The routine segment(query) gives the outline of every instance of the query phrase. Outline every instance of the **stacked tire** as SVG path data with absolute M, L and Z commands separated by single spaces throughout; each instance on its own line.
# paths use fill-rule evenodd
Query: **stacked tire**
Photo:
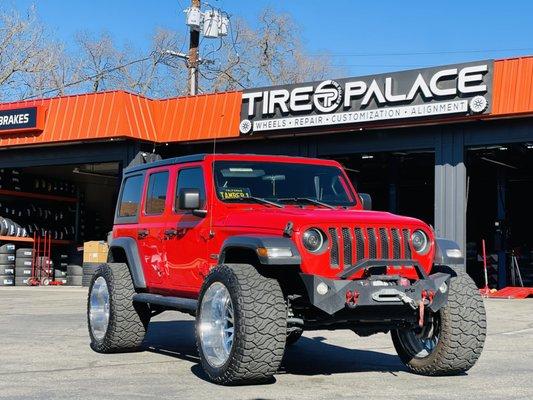
M 59 282 L 64 285 L 68 284 L 67 283 L 67 273 L 68 259 L 68 255 L 66 254 L 60 254 L 58 259 L 56 259 L 56 266 L 54 270 L 54 281 Z
M 15 283 L 15 279 L 14 275 L 15 271 L 15 245 L 8 243 L 0 246 L 0 286 L 13 286 Z
M 82 286 L 87 287 L 89 287 L 92 279 L 96 271 L 102 264 L 98 263 L 84 262 L 83 265 L 83 273 Z
M 28 283 L 28 279 L 32 276 L 33 258 L 33 248 L 20 248 L 16 250 L 15 273 L 15 285 L 20 286 L 26 286 Z
M 67 286 L 82 286 L 83 276 L 83 269 L 80 265 L 70 264 L 67 267 L 66 281 Z

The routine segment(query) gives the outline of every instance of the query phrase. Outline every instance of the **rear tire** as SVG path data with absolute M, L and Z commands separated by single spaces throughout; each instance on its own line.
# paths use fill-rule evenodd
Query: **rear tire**
M 427 351 L 423 346 L 417 347 L 416 335 L 420 329 L 395 330 L 391 332 L 393 343 L 400 358 L 411 371 L 418 374 L 431 376 L 460 374 L 470 369 L 477 361 L 483 348 L 486 334 L 486 318 L 484 304 L 477 288 L 472 280 L 463 269 L 453 270 L 449 267 L 434 267 L 435 272 L 444 272 L 452 275 L 449 287 L 448 300 L 447 304 L 434 314 L 434 330 L 436 339 Z
M 279 368 L 284 352 L 287 330 L 287 311 L 282 291 L 277 280 L 264 277 L 251 265 L 243 264 L 220 265 L 211 271 L 203 283 L 198 302 L 196 329 L 197 343 L 202 367 L 212 381 L 219 384 L 228 385 L 256 383 L 270 380 Z M 229 294 L 227 301 L 231 307 L 231 327 L 233 334 L 231 347 L 222 359 L 214 360 L 213 346 L 207 338 L 211 329 L 215 329 L 215 322 L 209 319 L 209 314 L 217 314 L 214 299 L 211 303 L 206 295 L 213 286 Z
M 101 266 L 94 275 L 89 290 L 87 309 L 87 317 L 89 333 L 91 340 L 91 348 L 97 352 L 104 353 L 129 352 L 138 350 L 143 342 L 150 317 L 150 313 L 147 305 L 133 302 L 133 296 L 135 292 L 128 266 L 122 263 L 109 263 Z M 108 310 L 108 323 L 101 323 L 98 319 L 101 308 Z M 108 301 L 100 300 L 104 295 L 107 289 Z M 101 303 L 106 306 L 100 307 Z M 106 289 L 103 288 L 104 281 Z M 102 290 L 96 293 L 98 289 Z

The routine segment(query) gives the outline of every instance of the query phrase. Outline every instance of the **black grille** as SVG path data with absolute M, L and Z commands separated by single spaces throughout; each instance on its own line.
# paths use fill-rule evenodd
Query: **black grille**
M 383 258 L 387 259 L 390 257 L 389 248 L 389 239 L 386 228 L 379 228 L 379 232 L 381 248 L 381 258 Z
M 369 258 L 372 259 L 376 259 L 377 257 L 377 241 L 376 234 L 374 228 L 367 228 L 368 241 L 369 249 Z
M 337 268 L 339 267 L 339 254 L 338 245 L 337 230 L 334 228 L 329 228 L 329 232 L 331 239 L 331 243 L 330 262 L 331 266 Z
M 344 264 L 343 262 L 344 267 L 351 266 L 352 264 L 352 239 L 349 228 L 342 228 L 342 232 L 344 253 Z
M 393 247 L 393 259 L 400 259 L 401 257 L 401 246 L 400 244 L 401 240 L 400 236 L 399 231 L 397 228 L 393 228 L 392 230 L 391 228 L 391 232 Z
M 411 259 L 411 253 L 409 235 L 409 230 L 407 229 L 403 229 L 402 232 L 403 236 L 404 248 L 404 254 L 406 259 Z
M 355 231 L 356 245 L 356 253 L 357 251 L 356 257 L 357 261 L 359 261 L 365 258 L 364 251 L 365 246 L 364 243 L 364 238 L 363 233 L 361 228 L 355 228 L 354 233 Z

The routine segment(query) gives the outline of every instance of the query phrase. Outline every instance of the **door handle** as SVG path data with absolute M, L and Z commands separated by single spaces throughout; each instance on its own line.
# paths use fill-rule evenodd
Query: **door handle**
M 138 231 L 138 237 L 139 239 L 143 239 L 147 237 L 149 233 L 150 232 L 146 229 L 141 229 L 139 230 Z
M 177 230 L 175 229 L 168 229 L 164 231 L 164 233 L 165 237 L 170 238 L 171 238 L 177 235 Z

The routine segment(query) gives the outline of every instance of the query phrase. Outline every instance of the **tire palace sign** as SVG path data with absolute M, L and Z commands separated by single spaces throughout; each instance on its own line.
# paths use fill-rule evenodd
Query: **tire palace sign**
M 36 106 L 32 107 L 0 110 L 0 134 L 4 134 L 24 132 L 39 132 L 43 130 L 44 120 L 44 111 L 39 107 Z
M 368 124 L 399 120 L 414 120 L 463 116 L 489 113 L 491 105 L 489 101 L 491 92 L 493 64 L 492 60 L 483 61 L 370 76 L 325 81 L 254 89 L 243 91 L 240 130 L 241 135 L 249 135 L 257 132 L 278 131 L 290 129 L 299 130 L 309 128 L 353 124 Z

